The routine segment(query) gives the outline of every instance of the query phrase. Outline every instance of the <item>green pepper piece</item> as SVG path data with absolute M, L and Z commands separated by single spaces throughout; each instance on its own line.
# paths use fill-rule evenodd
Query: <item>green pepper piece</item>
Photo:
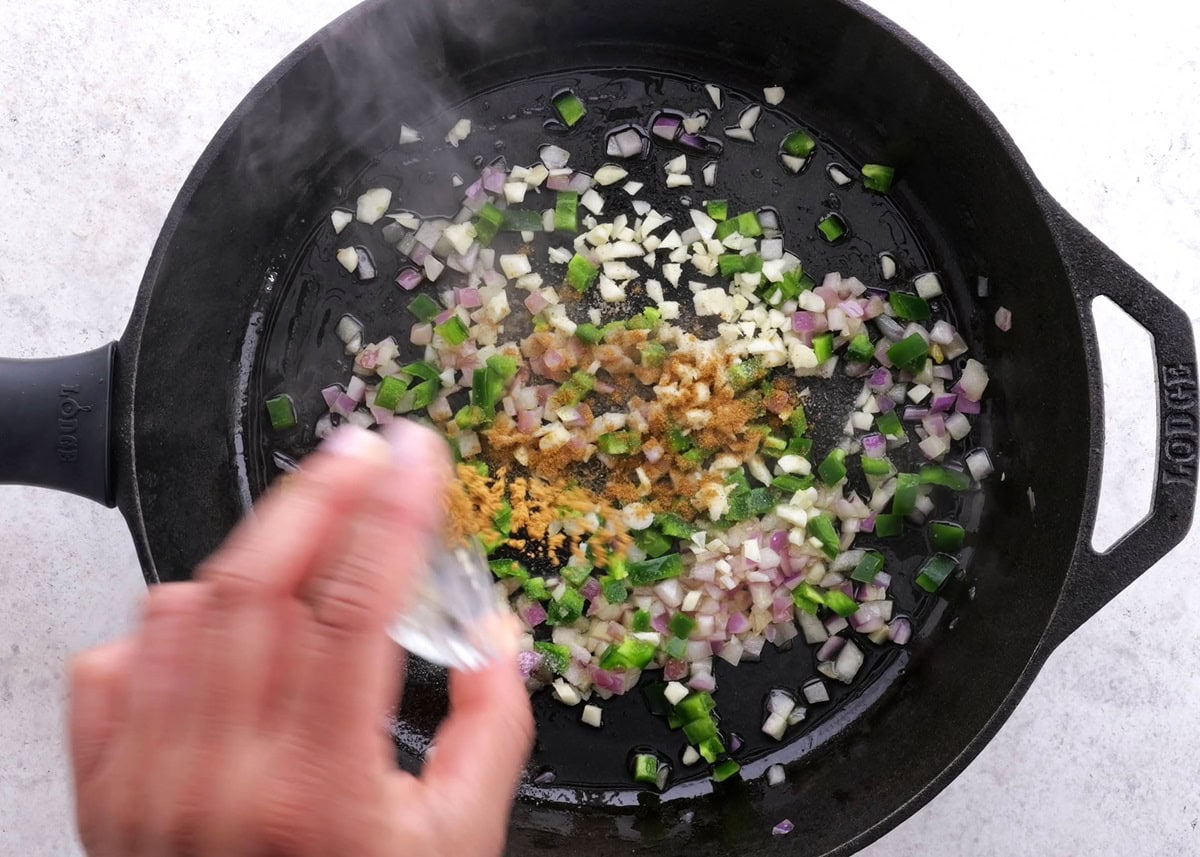
M 394 411 L 398 405 L 401 397 L 408 390 L 408 383 L 396 376 L 389 376 L 382 379 L 375 392 L 374 406 L 379 408 Z
M 264 403 L 272 429 L 276 431 L 281 431 L 293 428 L 297 423 L 294 405 L 290 396 L 285 393 L 268 399 Z
M 632 630 L 635 632 L 648 632 L 651 628 L 651 616 L 649 612 L 644 610 L 636 610 L 632 618 Z
M 830 559 L 836 558 L 840 551 L 839 539 L 831 519 L 823 515 L 808 519 L 808 533 L 821 541 L 823 553 Z
M 735 761 L 730 759 L 726 759 L 714 765 L 713 769 L 712 778 L 714 782 L 720 783 L 732 777 L 740 771 L 740 765 Z
M 877 414 L 875 420 L 877 426 L 880 431 L 885 437 L 894 438 L 900 438 L 904 437 L 904 429 L 898 416 L 893 410 L 888 412 Z
M 861 363 L 869 363 L 872 359 L 874 355 L 874 347 L 866 333 L 859 333 L 850 341 L 847 347 L 847 354 L 854 360 Z
M 929 345 L 919 333 L 914 333 L 904 339 L 891 345 L 887 351 L 887 358 L 896 366 L 915 374 L 921 371 L 929 354 Z
M 968 473 L 940 465 L 924 465 L 919 474 L 920 483 L 937 485 L 945 487 L 955 491 L 965 491 L 971 487 L 972 480 Z
M 532 600 L 541 601 L 545 601 L 549 599 L 551 595 L 544 579 L 539 577 L 531 577 L 523 582 L 522 587 L 524 594 Z
M 568 127 L 574 127 L 586 113 L 586 108 L 580 98 L 570 90 L 565 90 L 554 97 L 552 102 L 562 120 Z
M 904 517 L 910 515 L 914 510 L 918 495 L 919 477 L 915 474 L 901 473 L 896 476 L 896 488 L 892 503 L 892 513 Z
M 903 517 L 896 514 L 877 514 L 875 521 L 874 532 L 877 537 L 884 538 L 889 538 L 898 536 L 902 533 L 903 527 Z
M 571 656 L 569 647 L 548 642 L 535 642 L 533 646 L 534 650 L 542 654 L 545 662 L 554 673 L 561 675 L 566 672 L 570 665 Z
M 685 735 L 690 744 L 698 744 L 704 741 L 717 736 L 717 726 L 711 718 L 707 716 L 684 723 L 683 730 Z
M 504 579 L 508 578 L 523 581 L 529 579 L 529 573 L 521 564 L 514 560 L 510 559 L 496 559 L 489 562 L 489 568 L 497 578 Z
M 813 485 L 814 481 L 813 476 L 808 476 L 802 477 L 790 474 L 783 474 L 773 479 L 771 487 L 779 490 L 790 496 L 801 490 L 805 490 Z
M 841 449 L 833 449 L 818 467 L 818 475 L 824 483 L 831 486 L 837 484 L 846 478 L 847 472 L 845 465 L 846 451 Z
M 416 379 L 418 378 L 425 381 L 440 381 L 440 371 L 433 365 L 424 361 L 416 361 L 406 365 L 401 370 L 402 373 Z
M 696 747 L 700 754 L 707 762 L 712 763 L 725 751 L 725 747 L 718 737 L 713 737 L 702 742 Z
M 434 332 L 440 336 L 446 343 L 452 346 L 460 345 L 468 339 L 469 332 L 467 327 L 458 316 L 454 315 L 445 322 L 434 327 Z
M 965 531 L 963 527 L 955 523 L 949 522 L 932 522 L 929 527 L 929 532 L 931 544 L 935 551 L 951 553 L 962 549 L 965 538 Z
M 812 347 L 819 364 L 823 363 L 832 357 L 834 352 L 834 337 L 832 333 L 824 333 L 818 335 L 813 338 Z
M 564 625 L 573 623 L 581 617 L 584 604 L 584 597 L 576 590 L 567 588 L 558 600 L 552 600 L 547 608 L 548 617 L 547 622 L 552 625 Z
M 859 607 L 858 603 L 844 593 L 839 590 L 830 590 L 825 593 L 825 606 L 839 616 L 846 618 L 856 613 Z
M 684 723 L 691 722 L 701 718 L 710 719 L 710 714 L 715 708 L 715 702 L 707 692 L 693 692 L 675 705 L 675 712 Z
M 895 168 L 877 164 L 864 164 L 862 171 L 864 188 L 881 193 L 886 193 L 890 191 L 895 175 Z
M 610 575 L 600 578 L 601 588 L 602 595 L 609 604 L 619 604 L 625 602 L 628 597 L 629 591 L 626 582 L 622 579 L 615 578 Z
M 407 311 L 421 322 L 428 322 L 435 318 L 443 309 L 439 304 L 426 294 L 419 294 L 407 305 Z
M 650 557 L 659 557 L 668 552 L 672 546 L 672 541 L 652 527 L 634 533 L 634 543 Z
M 583 255 L 576 253 L 568 264 L 566 278 L 568 283 L 579 293 L 585 292 L 597 279 L 599 272 L 599 267 L 593 264 Z
M 697 530 L 681 517 L 673 513 L 663 513 L 655 516 L 654 524 L 665 536 L 683 539 L 689 538 Z
M 605 335 L 603 330 L 591 323 L 587 322 L 577 325 L 575 335 L 582 341 L 591 345 L 596 345 L 603 341 Z
M 817 227 L 819 234 L 829 243 L 837 242 L 845 236 L 848 230 L 845 220 L 838 212 L 828 212 L 818 220 Z
M 641 436 L 632 430 L 622 430 L 602 434 L 596 439 L 597 446 L 601 453 L 612 455 L 621 455 L 635 453 L 641 449 Z
M 857 582 L 871 583 L 884 566 L 884 558 L 878 551 L 866 551 L 851 574 L 851 579 Z
M 932 314 L 928 302 L 920 296 L 901 292 L 894 292 L 889 295 L 888 300 L 896 317 L 903 320 L 912 321 L 921 321 L 928 320 Z
M 643 641 L 631 636 L 626 638 L 618 645 L 610 645 L 599 658 L 599 668 L 606 670 L 629 669 L 643 669 L 652 661 L 656 653 L 656 645 Z
M 696 625 L 696 621 L 685 613 L 677 612 L 671 619 L 669 625 L 670 631 L 675 637 L 686 640 Z
M 665 361 L 666 355 L 666 348 L 662 344 L 655 342 L 647 342 L 639 345 L 640 359 L 641 366 L 655 368 L 661 367 Z
M 667 642 L 664 649 L 668 657 L 674 660 L 682 660 L 686 656 L 687 644 L 686 640 L 676 637 Z
M 796 157 L 806 157 L 816 148 L 816 141 L 802 129 L 794 129 L 783 139 L 782 148 L 786 154 Z
M 659 766 L 659 760 L 656 756 L 649 754 L 637 754 L 634 760 L 634 780 L 638 782 L 645 783 L 652 785 L 657 785 L 657 781 Z
M 555 231 L 577 232 L 577 214 L 579 194 L 573 191 L 559 191 L 557 195 L 553 221 Z
M 705 209 L 708 216 L 713 220 L 717 222 L 721 222 L 726 220 L 728 216 L 728 205 L 727 200 L 722 199 L 720 200 L 709 200 L 705 202 Z
M 916 581 L 917 585 L 926 591 L 932 593 L 938 591 L 945 581 L 957 566 L 957 562 L 953 557 L 939 553 L 928 559 L 919 571 Z
M 893 469 L 890 460 L 886 458 L 874 459 L 864 455 L 861 458 L 861 463 L 864 474 L 870 476 L 886 476 L 891 474 Z
M 769 371 L 758 357 L 750 357 L 728 367 L 726 377 L 729 384 L 735 392 L 743 392 L 765 378 Z
M 657 716 L 667 716 L 671 713 L 673 708 L 665 696 L 667 682 L 659 681 L 643 686 L 642 692 L 648 708 L 651 714 Z
M 500 231 L 507 232 L 542 232 L 544 227 L 542 214 L 537 211 L 522 209 L 509 208 L 504 210 Z
M 684 569 L 681 556 L 677 553 L 672 553 L 654 559 L 631 563 L 628 565 L 630 581 L 636 586 L 650 585 L 657 582 L 682 575 Z
M 475 221 L 476 237 L 482 247 L 486 247 L 490 245 L 504 221 L 504 213 L 492 204 L 486 202 L 478 213 Z
M 563 580 L 575 587 L 581 587 L 588 578 L 592 570 L 591 566 L 587 564 L 579 564 L 573 565 L 569 564 L 563 566 L 560 573 Z

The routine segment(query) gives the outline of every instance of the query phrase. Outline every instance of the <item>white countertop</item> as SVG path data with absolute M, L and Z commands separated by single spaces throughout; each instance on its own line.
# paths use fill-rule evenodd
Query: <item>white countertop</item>
M 0 355 L 49 356 L 96 347 L 120 335 L 160 225 L 188 171 L 218 126 L 251 86 L 294 46 L 350 5 L 346 0 L 211 0 L 207 3 L 49 0 L 35 5 L 0 0 Z M 1162 857 L 1200 853 L 1200 693 L 1200 587 L 1192 554 L 1200 542 L 1194 534 L 1068 640 L 1052 657 L 1008 723 L 972 765 L 939 798 L 863 854 L 1127 857 L 1138 852 Z M 945 0 L 876 0 L 880 8 L 941 54 L 998 114 L 1052 194 L 1107 243 L 1197 319 L 1200 307 L 1200 6 L 1157 0 L 1118 5 L 1072 0 L 1016 0 L 987 4 Z M 0 854 L 27 857 L 77 854 L 63 744 L 63 666 L 68 655 L 124 630 L 143 587 L 130 538 L 119 515 L 68 495 L 0 487 L 0 807 Z M 1109 448 L 1118 463 L 1106 476 L 1107 521 L 1137 519 L 1148 468 Z M 1132 361 L 1116 361 L 1104 379 L 1110 401 L 1136 403 L 1150 381 Z M 1154 430 L 1137 408 L 1116 434 L 1128 439 Z

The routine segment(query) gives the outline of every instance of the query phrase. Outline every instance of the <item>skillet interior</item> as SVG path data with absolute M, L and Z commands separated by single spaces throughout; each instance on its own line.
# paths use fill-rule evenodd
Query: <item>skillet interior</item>
M 918 643 L 901 682 L 877 682 L 816 738 L 791 751 L 802 756 L 785 787 L 733 786 L 718 803 L 705 795 L 655 808 L 600 811 L 526 803 L 515 813 L 514 853 L 562 845 L 561 835 L 603 835 L 588 845 L 599 853 L 627 853 L 671 837 L 671 849 L 726 854 L 752 845 L 784 853 L 825 854 L 884 823 L 951 765 L 1000 708 L 1035 654 L 1072 556 L 1087 478 L 1087 377 L 1074 299 L 1025 168 L 968 95 L 859 10 L 836 3 L 772 3 L 708 14 L 703 4 L 607 4 L 601 14 L 568 3 L 511 4 L 502 8 L 460 1 L 447 5 L 369 3 L 338 23 L 282 66 L 230 121 L 196 169 L 165 228 L 122 351 L 131 376 L 133 457 L 120 462 L 134 486 L 120 501 L 145 528 L 136 534 L 149 576 L 179 580 L 222 537 L 263 483 L 256 433 L 258 336 L 315 223 L 348 193 L 367 160 L 391 145 L 400 116 L 418 119 L 501 82 L 582 68 L 652 68 L 718 82 L 751 94 L 770 81 L 787 87 L 789 108 L 857 163 L 874 159 L 899 165 L 904 178 L 894 195 L 920 243 L 945 278 L 956 315 L 993 371 L 992 405 L 983 429 L 1006 480 L 993 482 L 973 540 L 972 601 L 960 585 L 938 641 Z M 1022 323 L 1005 336 L 989 324 L 996 304 L 973 299 L 975 279 L 985 273 Z M 786 840 L 771 840 L 770 825 L 790 816 L 799 830 Z M 486 21 L 485 32 L 466 33 L 453 21 Z M 874 706 L 873 692 L 892 686 L 887 704 Z M 1032 520 L 1025 492 L 1035 490 L 1039 515 Z M 766 21 L 796 22 L 764 33 Z M 1045 364 L 1057 367 L 1049 384 Z

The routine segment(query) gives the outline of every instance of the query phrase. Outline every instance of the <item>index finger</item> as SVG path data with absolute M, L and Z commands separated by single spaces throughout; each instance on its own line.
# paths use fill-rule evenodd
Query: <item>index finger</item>
M 426 764 L 421 778 L 423 783 L 449 801 L 477 826 L 482 825 L 499 837 L 504 834 L 512 801 L 533 743 L 534 725 L 529 697 L 518 669 L 513 641 L 506 641 L 505 652 L 484 669 L 474 672 L 452 671 L 450 677 L 450 714 L 435 736 L 436 751 Z

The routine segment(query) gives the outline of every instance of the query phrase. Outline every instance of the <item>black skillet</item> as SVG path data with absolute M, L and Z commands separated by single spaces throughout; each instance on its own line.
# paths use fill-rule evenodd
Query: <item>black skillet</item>
M 955 316 L 992 372 L 991 401 L 975 431 L 1005 475 L 963 510 L 973 549 L 966 576 L 922 608 L 920 635 L 907 650 L 873 658 L 869 676 L 779 749 L 749 744 L 743 780 L 714 791 L 701 779 L 685 780 L 661 797 L 631 789 L 619 770 L 628 747 L 664 739 L 635 696 L 614 707 L 604 731 L 584 734 L 539 700 L 543 723 L 535 763 L 555 771 L 553 787 L 527 783 L 514 813 L 510 849 L 517 855 L 577 846 L 593 853 L 847 854 L 881 835 L 939 792 L 999 728 L 1055 645 L 1180 540 L 1190 525 L 1195 489 L 1197 422 L 1195 358 L 1187 317 L 1064 212 L 1035 180 L 1007 135 L 967 86 L 912 38 L 873 12 L 851 2 L 612 2 L 594 6 L 557 0 L 369 2 L 338 20 L 279 65 L 238 108 L 203 155 L 168 217 L 143 281 L 131 323 L 119 344 L 56 361 L 0 361 L 0 479 L 73 491 L 124 511 L 149 583 L 185 579 L 273 477 L 260 398 L 287 388 L 310 416 L 308 391 L 344 373 L 329 326 L 348 307 L 363 313 L 370 332 L 399 329 L 402 298 L 386 280 L 364 288 L 336 275 L 326 213 L 390 170 L 402 198 L 420 199 L 422 184 L 444 180 L 431 163 L 404 169 L 393 148 L 399 122 L 445 128 L 460 112 L 477 116 L 477 129 L 457 156 L 494 158 L 496 141 L 526 153 L 544 136 L 545 98 L 561 85 L 615 97 L 594 111 L 703 104 L 696 81 L 716 81 L 737 97 L 753 97 L 769 82 L 787 87 L 787 101 L 765 119 L 763 141 L 797 119 L 819 134 L 820 161 L 895 163 L 903 177 L 887 201 L 848 191 L 834 200 L 819 168 L 784 182 L 766 142 L 757 161 L 739 151 L 728 195 L 771 195 L 810 270 L 867 274 L 870 253 L 889 242 L 899 245 L 908 275 L 927 264 L 941 272 L 949 293 L 942 310 Z M 1144 450 L 1157 461 L 1152 512 L 1105 555 L 1090 549 L 1103 446 L 1099 352 L 1089 303 L 1110 296 L 1154 336 L 1159 428 Z M 724 717 L 753 724 L 763 687 L 797 683 L 811 667 L 799 650 L 721 676 Z M 414 675 L 397 731 L 400 761 L 411 765 L 443 703 L 438 682 L 427 670 Z M 834 204 L 843 205 L 855 237 L 830 249 L 812 239 L 813 219 Z M 759 775 L 770 760 L 788 763 L 788 784 L 768 790 Z M 1001 302 L 1018 322 L 1004 335 L 990 321 Z M 773 839 L 769 829 L 784 816 L 798 824 L 792 836 Z M 986 276 L 998 296 L 977 298 L 979 276 Z M 303 431 L 282 441 L 300 450 L 313 442 Z M 767 175 L 767 192 L 741 185 Z M 520 104 L 536 112 L 504 120 Z

